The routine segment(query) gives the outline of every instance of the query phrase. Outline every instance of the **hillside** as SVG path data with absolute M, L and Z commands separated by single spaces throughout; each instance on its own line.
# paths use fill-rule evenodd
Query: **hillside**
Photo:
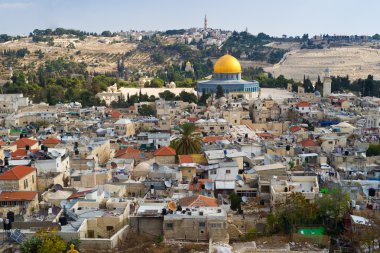
M 288 78 L 292 78 L 296 80 L 302 80 L 304 76 L 308 76 L 314 81 L 328 67 L 332 75 L 348 76 L 353 80 L 359 78 L 365 78 L 371 73 L 375 79 L 380 79 L 380 52 L 379 45 L 374 43 L 366 43 L 347 46 L 333 47 L 321 49 L 300 49 L 300 42 L 279 42 L 263 35 L 256 37 L 242 33 L 232 36 L 219 50 L 214 48 L 200 49 L 193 45 L 176 44 L 170 37 L 160 41 L 154 38 L 137 42 L 131 41 L 121 36 L 108 37 L 94 36 L 86 36 L 80 39 L 76 36 L 67 35 L 53 36 L 54 46 L 46 42 L 33 42 L 32 37 L 22 38 L 0 44 L 0 81 L 9 79 L 10 67 L 14 70 L 35 70 L 44 62 L 62 57 L 78 63 L 82 62 L 86 63 L 87 69 L 90 73 L 117 73 L 118 69 L 117 62 L 124 58 L 124 65 L 127 73 L 142 73 L 148 75 L 161 70 L 169 64 L 180 64 L 188 60 L 197 61 L 208 59 L 215 61 L 225 50 L 239 58 L 243 67 L 262 67 L 267 72 L 276 76 L 283 75 Z M 1 53 L 7 50 L 19 50 L 26 49 L 30 52 L 23 57 L 6 57 Z M 198 76 L 207 76 L 209 71 L 201 71 Z M 271 64 L 274 61 L 278 63 Z
M 358 45 L 324 49 L 298 49 L 288 52 L 279 63 L 264 68 L 266 71 L 271 73 L 275 76 L 281 75 L 298 80 L 302 80 L 304 76 L 309 76 L 312 80 L 316 80 L 318 75 L 322 75 L 324 70 L 329 67 L 330 71 L 330 74 L 336 76 L 344 76 L 349 75 L 350 79 L 353 80 L 360 78 L 366 78 L 369 74 L 374 75 L 374 79 L 380 79 L 380 49 L 368 43 L 361 46 Z
M 46 61 L 56 59 L 60 57 L 64 57 L 76 62 L 83 62 L 87 64 L 87 71 L 102 73 L 116 71 L 118 61 L 129 52 L 128 58 L 124 63 L 126 68 L 131 69 L 135 69 L 143 71 L 151 71 L 160 67 L 160 65 L 154 65 L 150 64 L 150 54 L 137 51 L 133 51 L 137 48 L 137 43 L 128 41 L 123 37 L 98 37 L 88 36 L 83 40 L 73 37 L 65 36 L 54 36 L 54 45 L 50 46 L 45 42 L 33 42 L 31 37 L 0 43 L 0 52 L 7 50 L 16 50 L 26 48 L 30 53 L 21 58 L 11 59 L 0 55 L 0 79 L 6 79 L 9 75 L 9 67 L 11 66 L 15 69 L 30 67 L 35 70 Z

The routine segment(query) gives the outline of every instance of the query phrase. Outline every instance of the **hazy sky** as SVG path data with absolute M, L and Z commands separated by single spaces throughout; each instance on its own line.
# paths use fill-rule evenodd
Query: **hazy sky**
M 180 28 L 203 27 L 203 18 L 206 13 L 210 27 L 241 31 L 247 27 L 250 33 L 264 32 L 271 35 L 301 35 L 306 32 L 311 35 L 324 33 L 333 34 L 363 34 L 372 35 L 380 32 L 380 0 L 232 0 L 228 1 L 224 0 L 0 0 L 0 33 L 14 34 L 26 34 L 36 28 L 44 29 L 62 27 L 97 32 L 105 30 L 117 31 L 133 29 L 138 30 L 163 30 Z

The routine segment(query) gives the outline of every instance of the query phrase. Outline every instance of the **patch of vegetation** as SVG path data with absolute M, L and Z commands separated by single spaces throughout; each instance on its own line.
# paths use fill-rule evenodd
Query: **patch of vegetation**
M 241 32 L 239 33 L 235 31 L 228 39 L 224 44 L 221 51 L 222 54 L 228 52 L 235 57 L 240 58 L 244 53 L 248 59 L 253 60 L 261 61 L 265 61 L 272 64 L 279 62 L 287 51 L 283 49 L 278 49 L 265 46 L 267 44 L 271 42 L 275 41 L 275 39 L 263 33 L 259 33 L 258 35 L 253 35 L 246 32 Z
M 28 54 L 30 54 L 30 51 L 26 48 L 20 48 L 22 49 L 14 50 L 9 49 L 7 50 L 2 50 L 4 51 L 0 53 L 1 57 L 2 56 L 13 58 L 23 58 Z
M 380 156 L 380 144 L 369 144 L 369 148 L 367 149 L 366 154 L 368 156 Z

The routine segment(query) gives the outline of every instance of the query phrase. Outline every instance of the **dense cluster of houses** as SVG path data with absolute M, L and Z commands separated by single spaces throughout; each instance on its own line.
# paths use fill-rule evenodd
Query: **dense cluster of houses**
M 233 98 L 209 98 L 207 106 L 199 106 L 194 103 L 159 100 L 149 103 L 157 112 L 156 116 L 142 117 L 138 115 L 139 102 L 129 108 L 112 109 L 104 107 L 83 108 L 77 103 L 56 105 L 34 104 L 20 94 L 0 95 L 1 118 L 0 165 L 0 217 L 11 219 L 14 228 L 29 236 L 42 228 L 58 227 L 59 235 L 66 239 L 81 239 L 82 245 L 103 248 L 115 248 L 126 233 L 133 232 L 150 236 L 161 236 L 167 240 L 227 242 L 243 236 L 250 230 L 264 232 L 268 215 L 278 203 L 283 203 L 292 192 L 300 193 L 310 202 L 315 201 L 327 186 L 335 185 L 350 194 L 352 213 L 347 218 L 347 233 L 357 233 L 356 226 L 371 226 L 373 221 L 366 214 L 369 209 L 378 212 L 380 208 L 380 157 L 365 155 L 370 143 L 379 143 L 380 115 L 380 99 L 366 97 L 362 98 L 349 94 L 330 94 L 327 98 L 310 94 L 294 94 L 294 98 L 278 99 L 267 98 L 250 101 Z M 201 153 L 180 155 L 170 145 L 171 141 L 180 135 L 178 126 L 184 123 L 194 123 L 203 140 Z M 232 212 L 230 194 L 235 194 L 241 198 L 243 213 Z

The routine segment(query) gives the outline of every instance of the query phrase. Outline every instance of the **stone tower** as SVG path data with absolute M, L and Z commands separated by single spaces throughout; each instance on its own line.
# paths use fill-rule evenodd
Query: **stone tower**
M 324 71 L 323 86 L 323 92 L 322 96 L 324 97 L 328 97 L 331 93 L 331 84 L 332 80 L 331 82 L 330 72 L 328 68 Z
M 208 27 L 207 15 L 205 15 L 204 22 L 204 30 L 207 31 Z

